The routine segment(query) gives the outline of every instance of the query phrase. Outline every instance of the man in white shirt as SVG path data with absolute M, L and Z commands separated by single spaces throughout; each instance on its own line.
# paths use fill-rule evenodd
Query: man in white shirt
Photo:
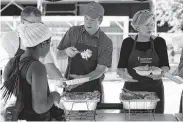
M 17 31 L 10 31 L 12 32 L 8 32 L 2 35 L 0 40 L 1 45 L 7 53 L 9 58 L 11 58 L 15 56 L 23 53 L 25 49 L 25 48 L 21 42 L 21 41 L 18 35 Z M 41 23 L 41 13 L 37 8 L 32 6 L 27 6 L 29 7 L 25 7 L 24 9 L 21 13 L 21 23 L 25 24 L 36 23 Z M 48 75 L 50 77 L 54 79 L 59 80 L 59 79 L 63 78 L 61 73 L 58 69 L 54 64 L 53 58 L 50 52 L 49 52 L 45 58 L 44 60 L 44 64 L 45 64 Z

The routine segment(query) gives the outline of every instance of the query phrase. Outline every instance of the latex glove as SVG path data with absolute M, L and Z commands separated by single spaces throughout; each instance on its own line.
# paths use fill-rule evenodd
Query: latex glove
M 70 57 L 74 57 L 79 51 L 76 51 L 78 50 L 74 47 L 69 47 L 65 49 L 66 54 Z

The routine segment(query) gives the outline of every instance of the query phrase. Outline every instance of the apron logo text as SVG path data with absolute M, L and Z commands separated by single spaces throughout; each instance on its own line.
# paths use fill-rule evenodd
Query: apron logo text
M 139 57 L 137 57 L 139 62 L 142 63 L 152 63 L 152 58 L 142 58 L 138 56 Z

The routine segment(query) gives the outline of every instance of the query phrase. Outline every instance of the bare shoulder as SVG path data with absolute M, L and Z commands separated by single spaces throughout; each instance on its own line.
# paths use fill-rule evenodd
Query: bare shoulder
M 43 65 L 40 61 L 35 61 L 33 62 L 32 62 L 29 68 L 31 71 L 37 73 L 35 72 L 40 72 L 46 70 L 45 65 L 44 67 L 44 63 Z
M 32 75 L 41 76 L 43 75 L 41 74 L 46 74 L 46 69 L 44 65 L 45 64 L 43 64 L 39 61 L 35 61 L 31 63 L 28 70 L 27 71 L 26 77 L 29 82 L 31 82 L 31 79 Z

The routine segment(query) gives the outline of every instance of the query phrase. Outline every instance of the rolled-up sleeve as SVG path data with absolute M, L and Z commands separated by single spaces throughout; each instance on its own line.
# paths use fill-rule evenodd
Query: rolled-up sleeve
M 110 66 L 111 68 L 112 62 L 112 57 L 113 47 L 112 40 L 108 39 L 107 41 L 106 39 L 106 44 L 103 44 L 102 49 L 101 47 L 101 51 L 98 58 L 98 64 L 103 65 L 109 68 Z
M 62 50 L 66 49 L 66 48 L 71 46 L 71 41 L 73 37 L 73 27 L 71 27 L 66 33 L 61 40 L 61 41 L 58 46 L 57 49 Z

